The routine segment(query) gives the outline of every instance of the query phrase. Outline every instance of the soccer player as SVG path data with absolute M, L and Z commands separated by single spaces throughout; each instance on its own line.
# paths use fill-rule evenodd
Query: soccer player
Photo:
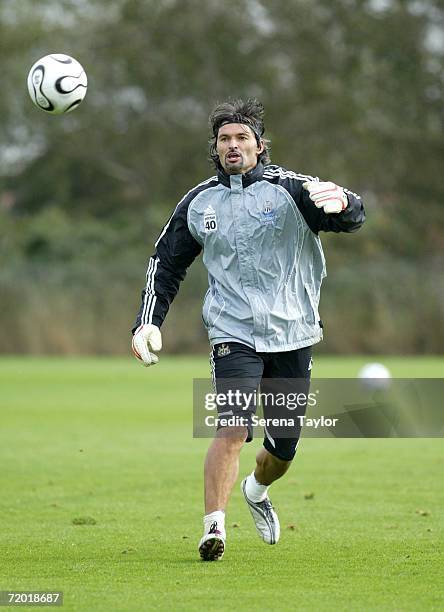
M 145 366 L 156 365 L 162 344 L 160 328 L 189 266 L 202 251 L 210 285 L 203 304 L 203 316 L 211 346 L 210 361 L 217 393 L 232 390 L 253 391 L 262 383 L 280 379 L 305 381 L 309 386 L 312 346 L 322 339 L 322 325 L 318 311 L 321 283 L 326 273 L 324 256 L 319 235 L 320 231 L 355 232 L 366 219 L 360 196 L 329 181 L 325 182 L 270 164 L 269 141 L 264 138 L 263 106 L 255 99 L 225 102 L 216 106 L 210 116 L 210 155 L 217 174 L 192 188 L 179 202 L 157 239 L 154 253 L 149 260 L 141 307 L 133 331 L 133 352 Z M 228 411 L 224 407 L 218 416 L 239 416 L 234 425 L 220 426 L 208 450 L 205 463 L 205 500 L 204 533 L 199 544 L 201 559 L 216 560 L 223 556 L 226 542 L 225 511 L 231 491 L 237 479 L 240 449 L 252 438 L 251 418 L 257 406 L 252 402 L 248 405 L 237 405 Z M 257 455 L 255 469 L 242 481 L 241 488 L 259 535 L 266 544 L 277 544 L 280 534 L 279 520 L 268 496 L 268 487 L 287 471 L 295 455 L 300 428 L 284 436 L 266 426 L 263 447 Z

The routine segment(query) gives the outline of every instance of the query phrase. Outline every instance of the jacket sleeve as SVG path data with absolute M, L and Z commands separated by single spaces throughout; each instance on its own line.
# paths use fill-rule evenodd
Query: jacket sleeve
M 339 213 L 326 214 L 322 208 L 317 208 L 311 199 L 307 190 L 302 187 L 302 182 L 298 181 L 300 186 L 295 186 L 295 190 L 297 194 L 295 200 L 298 207 L 311 230 L 316 234 L 320 231 L 345 232 L 350 233 L 355 232 L 361 227 L 365 220 L 365 210 L 360 196 L 344 188 L 348 201 L 348 205 L 346 209 Z
M 146 285 L 142 292 L 142 302 L 132 332 L 136 330 L 139 325 L 152 323 L 160 328 L 165 318 L 170 306 L 178 291 L 180 283 L 185 277 L 187 269 L 201 251 L 202 247 L 190 233 L 187 222 L 187 212 L 189 204 L 192 198 L 185 198 L 179 204 L 162 231 L 155 245 L 155 253 L 149 258 L 146 276 Z
M 347 189 L 343 189 L 347 193 L 348 205 L 346 209 L 339 213 L 326 214 L 322 208 L 317 208 L 309 196 L 308 191 L 303 188 L 303 183 L 308 180 L 320 180 L 311 176 L 298 174 L 277 166 L 269 166 L 265 173 L 266 178 L 271 182 L 276 182 L 287 190 L 290 194 L 310 229 L 317 234 L 321 231 L 346 232 L 348 233 L 357 231 L 365 221 L 365 213 L 363 204 L 360 196 Z

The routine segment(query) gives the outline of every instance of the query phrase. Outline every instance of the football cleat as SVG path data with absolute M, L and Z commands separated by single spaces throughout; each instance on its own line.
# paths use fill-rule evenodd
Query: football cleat
M 201 539 L 198 547 L 201 559 L 205 561 L 215 561 L 219 560 L 223 557 L 225 550 L 225 535 L 217 529 L 217 523 L 213 522 L 210 527 L 209 531 Z
M 277 515 L 268 496 L 262 502 L 253 502 L 247 497 L 246 490 L 246 477 L 241 484 L 241 489 L 248 506 L 256 527 L 257 532 L 264 542 L 271 545 L 275 544 L 279 541 L 280 533 L 280 523 Z

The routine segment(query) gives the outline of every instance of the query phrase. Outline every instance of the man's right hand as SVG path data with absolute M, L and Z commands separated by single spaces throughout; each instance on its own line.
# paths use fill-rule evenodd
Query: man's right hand
M 317 208 L 322 208 L 326 214 L 339 213 L 343 211 L 348 205 L 348 198 L 343 188 L 330 181 L 307 181 L 303 183 L 303 188 L 307 190 L 311 199 Z
M 160 351 L 162 347 L 162 339 L 160 329 L 156 326 L 152 324 L 146 324 L 138 327 L 133 335 L 132 344 L 132 350 L 136 358 L 143 363 L 143 365 L 147 367 L 156 364 L 159 360 L 156 354 L 150 351 Z

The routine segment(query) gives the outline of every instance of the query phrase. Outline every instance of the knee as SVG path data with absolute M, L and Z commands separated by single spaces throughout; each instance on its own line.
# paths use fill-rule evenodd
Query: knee
M 299 439 L 292 439 L 283 438 L 279 439 L 276 439 L 273 447 L 267 438 L 264 440 L 263 449 L 268 452 L 264 454 L 266 457 L 271 456 L 277 462 L 283 464 L 287 463 L 289 467 L 295 455 Z
M 245 442 L 248 435 L 248 431 L 247 427 L 223 427 L 217 431 L 216 436 L 219 440 L 223 440 L 224 444 L 230 447 L 235 448 L 241 448 Z
M 289 468 L 292 462 L 293 456 L 291 454 L 278 456 L 267 449 L 263 447 L 257 455 L 256 460 L 258 466 L 263 469 L 267 468 L 269 466 L 273 466 L 274 469 L 278 469 L 281 473 L 285 473 Z

